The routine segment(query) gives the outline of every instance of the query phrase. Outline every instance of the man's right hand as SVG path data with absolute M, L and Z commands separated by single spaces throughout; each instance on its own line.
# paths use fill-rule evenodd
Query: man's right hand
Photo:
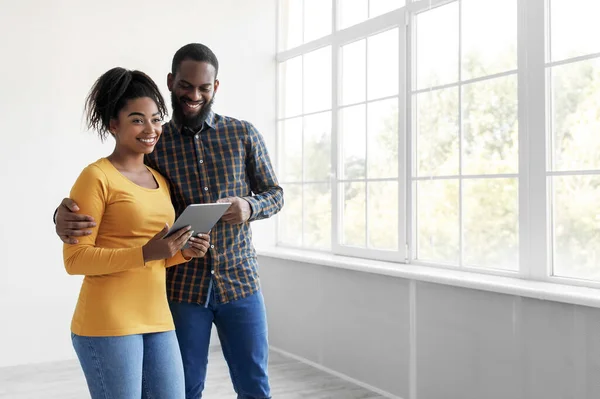
M 57 234 L 64 243 L 71 244 L 78 244 L 76 237 L 89 235 L 93 232 L 89 229 L 96 226 L 94 219 L 90 216 L 75 213 L 80 210 L 76 203 L 69 198 L 64 198 L 57 210 L 55 229 Z

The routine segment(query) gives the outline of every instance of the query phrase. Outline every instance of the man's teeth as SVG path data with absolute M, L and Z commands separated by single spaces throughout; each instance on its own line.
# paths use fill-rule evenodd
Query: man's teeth
M 186 102 L 186 105 L 191 108 L 199 108 L 201 104 L 200 103 L 196 103 L 194 104 Z

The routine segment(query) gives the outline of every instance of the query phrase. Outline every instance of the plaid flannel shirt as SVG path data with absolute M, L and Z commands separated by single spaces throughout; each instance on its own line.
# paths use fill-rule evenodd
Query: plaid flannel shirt
M 211 231 L 211 247 L 204 258 L 196 258 L 187 263 L 167 269 L 167 293 L 170 301 L 205 304 L 211 279 L 219 303 L 224 303 L 251 295 L 259 289 L 256 254 L 252 242 L 250 222 L 270 217 L 278 212 L 283 206 L 283 190 L 278 184 L 263 138 L 251 123 L 216 114 L 211 111 L 200 130 L 196 133 L 186 129 L 182 132 L 173 121 L 163 124 L 163 133 L 153 152 L 145 157 L 146 164 L 160 172 L 169 182 L 172 202 L 178 217 L 189 204 L 200 203 L 212 203 L 221 198 L 233 196 L 242 197 L 251 204 L 251 218 L 243 224 L 235 225 L 218 222 Z

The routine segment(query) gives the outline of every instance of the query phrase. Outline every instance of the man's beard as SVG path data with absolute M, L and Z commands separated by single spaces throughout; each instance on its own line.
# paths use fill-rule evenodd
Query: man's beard
M 172 91 L 171 93 L 171 98 L 173 113 L 173 118 L 176 123 L 193 130 L 201 127 L 207 116 L 210 112 L 214 101 L 214 94 L 210 101 L 204 104 L 198 114 L 191 116 L 187 116 L 183 113 L 181 104 Z

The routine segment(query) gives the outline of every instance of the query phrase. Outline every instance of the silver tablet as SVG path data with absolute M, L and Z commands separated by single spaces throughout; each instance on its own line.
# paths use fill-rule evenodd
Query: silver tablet
M 194 204 L 188 205 L 182 214 L 177 219 L 169 230 L 166 236 L 167 237 L 183 227 L 190 226 L 195 236 L 199 233 L 208 233 L 231 205 L 230 203 L 210 203 L 208 204 Z

